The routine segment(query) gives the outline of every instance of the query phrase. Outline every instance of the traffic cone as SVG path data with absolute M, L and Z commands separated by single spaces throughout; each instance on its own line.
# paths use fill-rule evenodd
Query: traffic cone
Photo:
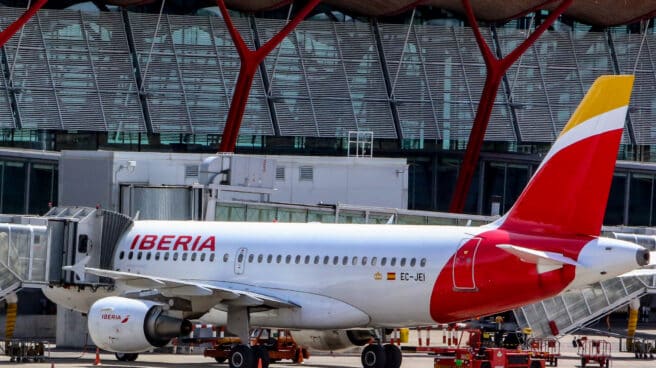
M 298 365 L 299 364 L 304 364 L 304 357 L 303 350 L 302 347 L 299 351 Z
M 51 368 L 55 368 L 55 364 L 53 363 L 51 363 Z
M 96 366 L 102 365 L 100 358 L 99 349 L 98 347 L 96 350 L 96 352 L 95 359 L 93 365 Z
M 260 358 L 258 358 L 258 361 L 257 368 L 262 368 L 262 359 Z

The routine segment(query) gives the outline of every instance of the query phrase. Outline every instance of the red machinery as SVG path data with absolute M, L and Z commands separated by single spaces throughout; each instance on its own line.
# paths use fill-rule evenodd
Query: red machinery
M 546 338 L 532 338 L 528 340 L 527 344 L 533 355 L 533 356 L 538 357 L 545 360 L 550 366 L 558 366 L 558 359 L 560 356 L 560 342 L 556 338 L 552 337 L 548 337 Z
M 586 336 L 576 340 L 578 347 L 577 355 L 581 356 L 581 368 L 585 368 L 589 362 L 597 362 L 601 368 L 608 368 L 611 357 L 611 344 L 604 340 L 600 340 L 588 339 Z
M 268 350 L 270 362 L 275 362 L 286 359 L 292 360 L 295 363 L 303 362 L 303 360 L 309 358 L 309 352 L 304 348 L 297 345 L 290 333 L 286 330 L 279 330 L 275 338 L 269 329 L 255 329 L 251 335 L 251 345 L 258 345 L 263 346 Z M 223 338 L 212 339 L 213 347 L 204 351 L 204 356 L 213 358 L 219 363 L 225 362 L 229 357 L 232 346 L 240 343 L 240 339 L 235 337 L 227 337 Z
M 422 351 L 429 351 L 437 355 L 434 361 L 434 368 L 450 368 L 454 367 L 483 368 L 501 367 L 508 368 L 545 368 L 545 360 L 539 356 L 534 355 L 533 351 L 529 350 L 513 349 L 498 347 L 493 347 L 494 343 L 489 333 L 476 329 L 461 330 L 458 337 L 451 336 L 449 340 L 458 344 L 453 346 L 433 347 L 426 347 Z

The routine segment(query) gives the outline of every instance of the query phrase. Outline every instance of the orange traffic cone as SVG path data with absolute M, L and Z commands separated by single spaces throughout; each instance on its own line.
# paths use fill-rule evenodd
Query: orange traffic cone
M 99 348 L 97 348 L 96 351 L 95 359 L 93 365 L 96 366 L 102 365 L 102 364 L 100 360 Z
M 303 349 L 300 349 L 299 354 L 298 364 L 304 364 L 304 358 Z
M 258 361 L 257 368 L 262 368 L 262 359 L 260 358 L 258 358 Z

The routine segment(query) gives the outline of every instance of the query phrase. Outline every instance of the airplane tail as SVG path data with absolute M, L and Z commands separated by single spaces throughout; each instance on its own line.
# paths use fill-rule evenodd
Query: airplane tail
M 601 230 L 616 161 L 632 88 L 634 76 L 602 76 L 595 81 L 510 211 L 498 223 L 500 229 L 516 232 L 571 236 L 580 235 L 599 235 Z

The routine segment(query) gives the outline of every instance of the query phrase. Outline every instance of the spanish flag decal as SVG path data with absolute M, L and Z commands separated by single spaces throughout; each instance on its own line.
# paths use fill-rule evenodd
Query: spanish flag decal
M 394 272 L 388 272 L 387 275 L 387 280 L 396 280 L 396 273 Z

